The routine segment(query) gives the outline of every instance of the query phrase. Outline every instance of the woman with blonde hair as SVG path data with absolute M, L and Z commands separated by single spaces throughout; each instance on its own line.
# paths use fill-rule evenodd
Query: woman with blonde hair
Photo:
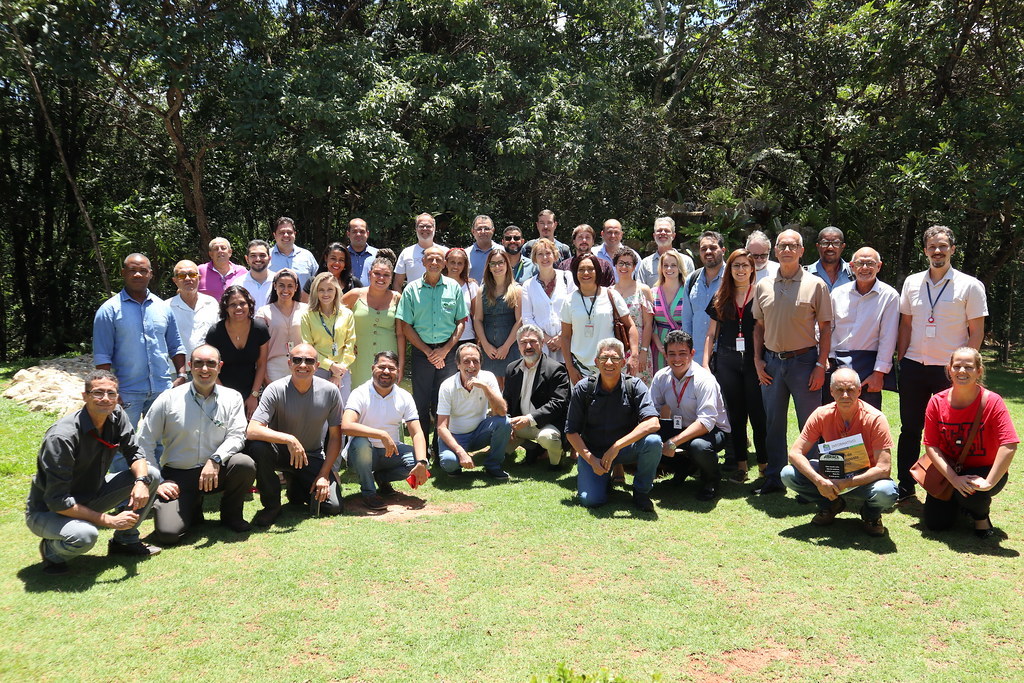
M 324 272 L 314 277 L 310 290 L 311 299 L 308 309 L 302 316 L 300 325 L 302 340 L 316 349 L 319 366 L 315 375 L 329 380 L 340 388 L 342 397 L 346 402 L 351 389 L 351 376 L 349 369 L 355 359 L 355 328 L 352 312 L 342 304 L 343 291 L 337 277 L 331 272 Z
M 684 261 L 682 255 L 674 249 L 670 249 L 661 255 L 658 264 L 658 278 L 653 291 L 653 326 L 645 330 L 641 345 L 650 349 L 653 363 L 653 371 L 656 372 L 665 365 L 663 340 L 669 331 L 682 329 L 682 315 L 687 294 L 684 290 Z
M 522 286 L 522 323 L 535 325 L 543 331 L 543 348 L 545 353 L 560 363 L 564 361 L 561 349 L 561 321 L 560 316 L 562 305 L 571 295 L 576 288 L 569 271 L 558 270 L 554 267 L 559 258 L 559 251 L 554 241 L 547 238 L 539 238 L 535 242 L 529 256 L 537 268 L 537 274 L 529 278 Z

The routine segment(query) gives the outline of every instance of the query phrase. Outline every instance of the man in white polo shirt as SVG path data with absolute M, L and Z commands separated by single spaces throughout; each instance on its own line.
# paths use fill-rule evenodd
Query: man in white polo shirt
M 427 466 L 426 441 L 418 419 L 418 414 L 414 400 L 409 392 L 396 385 L 399 370 L 397 354 L 391 351 L 380 351 L 375 355 L 372 370 L 372 380 L 364 383 L 352 391 L 342 416 L 342 433 L 353 438 L 348 447 L 347 464 L 358 476 L 364 504 L 371 509 L 387 509 L 384 497 L 396 494 L 391 482 L 403 480 L 413 473 L 419 485 L 428 477 Z M 403 423 L 412 439 L 412 446 L 402 443 L 400 430 Z
M 909 469 L 919 457 L 926 408 L 931 395 L 951 386 L 945 370 L 953 351 L 965 345 L 980 350 L 984 334 L 984 319 L 988 314 L 985 286 L 977 279 L 952 268 L 952 258 L 955 251 L 955 235 L 947 226 L 936 225 L 928 228 L 923 235 L 924 254 L 929 261 L 928 270 L 910 275 L 905 279 L 900 299 L 900 321 L 896 354 L 901 362 L 899 375 L 901 430 L 898 443 L 897 464 L 900 499 L 914 497 L 916 486 Z

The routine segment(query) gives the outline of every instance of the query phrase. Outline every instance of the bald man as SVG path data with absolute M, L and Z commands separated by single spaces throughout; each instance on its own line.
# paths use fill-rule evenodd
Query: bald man
M 612 271 L 615 282 L 619 279 L 618 271 L 614 268 L 614 256 L 622 246 L 623 230 L 621 222 L 616 219 L 608 219 L 603 224 L 601 233 L 602 239 L 602 244 L 593 253 L 605 261 L 612 266 Z M 639 264 L 634 270 L 634 278 L 639 277 Z
M 186 356 L 191 356 L 192 351 L 204 342 L 207 332 L 219 321 L 219 301 L 198 291 L 200 278 L 199 267 L 193 261 L 183 260 L 175 264 L 172 275 L 172 281 L 177 288 L 177 294 L 168 301 L 173 313 Z
M 210 261 L 199 267 L 199 292 L 212 297 L 218 301 L 227 287 L 236 284 L 240 284 L 247 274 L 247 270 L 242 266 L 232 262 L 231 258 L 233 251 L 227 239 L 223 237 L 216 237 L 209 242 L 208 251 Z
M 834 321 L 829 358 L 829 373 L 841 367 L 851 367 L 860 377 L 863 389 L 860 399 L 880 410 L 882 406 L 882 390 L 885 379 L 892 369 L 898 335 L 899 319 L 899 295 L 894 288 L 879 280 L 877 276 L 883 265 L 879 253 L 871 247 L 863 247 L 855 252 L 850 263 L 855 281 L 836 286 L 831 293 Z M 823 392 L 823 404 L 831 401 L 826 382 Z

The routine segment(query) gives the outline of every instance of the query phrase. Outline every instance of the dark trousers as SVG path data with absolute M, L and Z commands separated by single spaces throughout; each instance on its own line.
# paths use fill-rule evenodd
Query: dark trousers
M 436 435 L 432 425 L 432 417 L 436 417 L 436 413 L 439 389 L 442 382 L 449 377 L 457 373 L 456 358 L 454 349 L 445 358 L 445 363 L 443 369 L 438 369 L 428 360 L 426 355 L 414 347 L 412 351 L 412 393 L 419 417 L 420 424 L 424 434 L 431 436 L 436 454 Z
M 751 425 L 757 462 L 761 464 L 767 463 L 766 435 L 766 419 L 760 384 L 752 363 L 745 363 L 743 355 L 733 349 L 722 348 L 715 353 L 714 373 L 721 387 L 732 431 L 727 438 L 727 453 L 740 462 L 746 462 L 749 445 L 747 434 L 747 422 Z
M 900 496 L 912 495 L 916 489 L 916 483 L 910 473 L 910 469 L 920 456 L 926 409 L 928 402 L 933 394 L 948 388 L 951 384 L 945 373 L 945 366 L 931 365 L 924 365 L 916 361 L 905 358 L 900 361 L 899 385 L 901 429 L 898 441 L 897 462 L 897 472 Z
M 948 501 L 943 501 L 927 494 L 924 505 L 923 514 L 924 523 L 929 530 L 940 531 L 951 528 L 955 523 L 958 509 L 963 509 L 975 520 L 988 519 L 992 497 L 1001 491 L 1009 479 L 1007 473 L 990 491 L 978 491 L 969 496 L 965 496 L 954 489 L 952 498 Z M 988 474 L 990 467 L 965 468 L 961 474 L 984 477 Z
M 202 515 L 203 497 L 211 493 L 223 493 L 220 506 L 221 521 L 242 520 L 245 499 L 256 477 L 256 466 L 252 458 L 243 453 L 238 453 L 223 460 L 218 477 L 218 486 L 211 492 L 200 491 L 199 482 L 202 466 L 184 470 L 165 466 L 162 470 L 165 482 L 175 482 L 179 488 L 178 499 L 166 501 L 158 498 L 154 510 L 154 527 L 162 545 L 175 544 Z
M 320 503 L 316 502 L 311 491 L 324 463 L 324 457 L 307 457 L 307 464 L 301 468 L 296 468 L 291 465 L 288 447 L 283 444 L 274 444 L 262 441 L 248 441 L 246 447 L 256 465 L 256 480 L 263 508 L 275 508 L 281 505 L 281 483 L 277 471 L 292 475 L 288 493 L 289 501 L 295 503 L 309 501 L 311 513 L 326 515 L 336 515 L 341 513 L 341 504 L 337 481 L 332 472 L 330 476 L 331 484 L 327 501 Z
M 673 468 L 677 476 L 684 477 L 694 473 L 703 485 L 709 487 L 717 487 L 721 477 L 717 453 L 724 448 L 728 435 L 716 427 L 710 432 L 677 446 L 675 457 L 668 459 L 663 458 L 662 464 Z

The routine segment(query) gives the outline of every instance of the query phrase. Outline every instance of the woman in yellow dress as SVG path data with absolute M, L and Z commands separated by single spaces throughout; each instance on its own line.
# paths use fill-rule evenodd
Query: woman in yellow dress
M 405 361 L 405 336 L 395 325 L 395 312 L 402 294 L 390 289 L 395 264 L 390 260 L 379 256 L 371 264 L 368 286 L 351 290 L 342 299 L 343 305 L 353 310 L 357 343 L 355 362 L 351 367 L 352 386 L 356 387 L 371 379 L 371 369 L 374 357 L 379 351 L 389 350 L 395 352 L 399 357 L 397 382 L 401 382 Z

